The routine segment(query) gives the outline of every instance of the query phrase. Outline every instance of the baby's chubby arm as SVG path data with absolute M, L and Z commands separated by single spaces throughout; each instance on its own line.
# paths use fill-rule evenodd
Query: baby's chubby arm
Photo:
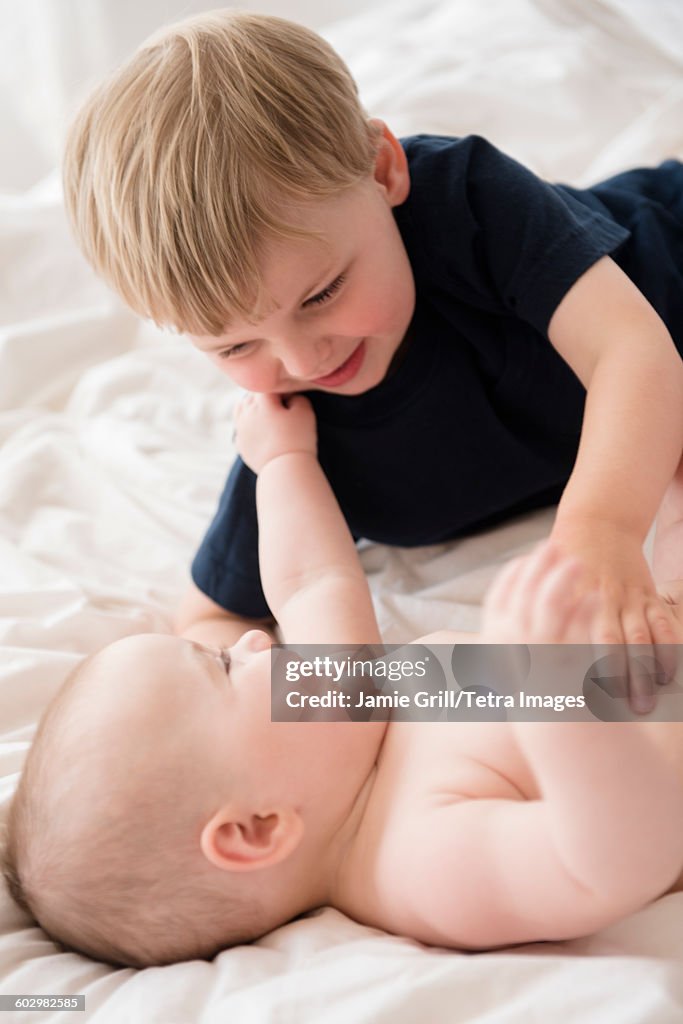
M 273 622 L 269 619 L 249 619 L 227 611 L 209 598 L 192 582 L 178 607 L 174 620 L 174 632 L 179 636 L 205 644 L 220 647 L 230 646 L 249 630 L 258 629 L 272 633 Z
M 476 949 L 535 940 L 558 940 L 588 934 L 639 908 L 671 887 L 683 864 L 683 785 L 646 723 L 585 722 L 516 722 L 510 724 L 540 792 L 539 800 L 477 799 L 476 793 L 433 804 L 406 823 L 405 841 L 397 841 L 392 861 L 392 884 L 401 879 L 411 904 L 405 928 L 423 940 Z M 486 642 L 565 642 L 588 641 L 596 601 L 579 591 L 580 565 L 560 555 L 555 546 L 544 544 L 528 557 L 504 568 L 486 597 L 481 641 Z
M 315 416 L 309 401 L 302 396 L 292 396 L 285 401 L 278 395 L 248 394 L 238 406 L 235 417 L 237 447 L 244 461 L 257 475 L 256 499 L 259 530 L 259 556 L 264 593 L 288 643 L 321 643 L 361 644 L 381 642 L 369 588 L 351 535 L 335 497 L 317 459 Z
M 646 723 L 549 723 L 520 724 L 518 737 L 541 788 L 542 797 L 535 801 L 469 797 L 450 803 L 440 801 L 405 820 L 405 835 L 393 833 L 394 850 L 381 877 L 391 905 L 405 900 L 404 918 L 392 926 L 425 942 L 476 950 L 534 941 L 560 941 L 594 933 L 637 910 L 666 892 L 679 874 L 683 860 L 683 797 L 679 782 L 645 733 Z

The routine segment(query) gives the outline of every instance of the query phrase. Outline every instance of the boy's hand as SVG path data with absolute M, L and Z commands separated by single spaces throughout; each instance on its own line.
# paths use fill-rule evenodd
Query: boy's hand
M 481 639 L 484 643 L 503 644 L 589 643 L 598 600 L 597 594 L 579 586 L 584 570 L 579 560 L 562 555 L 558 547 L 550 542 L 544 542 L 536 547 L 529 555 L 515 559 L 503 567 L 491 585 L 484 600 Z
M 317 452 L 316 421 L 311 404 L 305 397 L 298 395 L 284 397 L 279 395 L 250 393 L 241 400 L 236 409 L 234 416 L 236 446 L 239 454 L 252 471 L 258 474 L 268 462 L 281 455 L 296 452 L 310 453 L 315 457 Z
M 592 521 L 584 525 L 566 522 L 553 532 L 552 538 L 564 553 L 579 558 L 586 568 L 585 586 L 598 591 L 600 599 L 592 629 L 591 641 L 597 646 L 638 645 L 638 655 L 649 653 L 660 658 L 666 675 L 675 673 L 675 645 L 681 641 L 680 628 L 675 616 L 665 598 L 657 593 L 651 573 L 638 539 L 611 525 Z M 633 711 L 646 713 L 655 707 L 655 690 L 649 678 L 628 673 L 628 652 L 623 650 L 623 674 L 629 674 L 629 698 Z
M 669 644 L 678 642 L 676 621 L 666 601 L 657 593 L 651 572 L 638 539 L 608 524 L 602 526 L 595 521 L 584 527 L 554 530 L 551 538 L 564 554 L 580 559 L 586 568 L 586 585 L 599 591 L 601 599 L 596 626 L 595 642 L 605 644 Z

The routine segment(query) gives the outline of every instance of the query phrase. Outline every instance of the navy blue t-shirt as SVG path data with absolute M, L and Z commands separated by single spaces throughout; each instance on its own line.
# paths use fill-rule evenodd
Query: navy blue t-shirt
M 416 309 L 406 337 L 383 382 L 358 397 L 308 391 L 317 416 L 319 458 L 354 536 L 398 546 L 429 545 L 493 525 L 508 516 L 558 502 L 576 459 L 586 390 L 547 339 L 548 323 L 562 298 L 579 277 L 606 253 L 631 277 L 666 322 L 680 352 L 683 348 L 683 164 L 672 160 L 657 168 L 629 171 L 587 190 L 546 183 L 480 137 L 454 138 L 421 135 L 402 140 L 410 168 L 411 188 L 407 201 L 393 211 L 416 279 Z M 254 474 L 238 458 L 232 467 L 215 516 L 193 561 L 192 574 L 197 587 L 225 609 L 251 618 L 270 615 L 260 584 Z

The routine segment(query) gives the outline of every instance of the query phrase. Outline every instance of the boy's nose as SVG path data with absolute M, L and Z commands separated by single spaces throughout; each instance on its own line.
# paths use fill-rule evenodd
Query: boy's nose
M 314 341 L 303 339 L 298 339 L 281 345 L 279 352 L 280 361 L 287 375 L 294 378 L 307 379 L 313 379 L 327 372 L 326 365 L 331 345 L 328 341 Z

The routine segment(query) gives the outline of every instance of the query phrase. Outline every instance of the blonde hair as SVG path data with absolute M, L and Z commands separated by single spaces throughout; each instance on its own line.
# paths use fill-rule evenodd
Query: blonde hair
M 195 776 L 180 765 L 157 764 L 123 799 L 117 788 L 116 773 L 106 768 L 117 760 L 115 750 L 104 767 L 105 791 L 84 798 L 82 781 L 98 769 L 102 739 L 88 734 L 87 718 L 81 716 L 80 693 L 87 685 L 92 659 L 86 660 L 67 680 L 41 721 L 9 812 L 1 867 L 12 898 L 61 946 L 117 966 L 145 967 L 198 958 L 211 958 L 222 948 L 255 939 L 283 922 L 265 911 L 255 899 L 221 888 L 219 873 L 201 854 L 198 837 L 203 823 Z M 125 773 L 135 769 L 127 763 Z
M 282 218 L 286 207 L 339 194 L 372 173 L 380 130 L 363 112 L 353 77 L 333 49 L 314 32 L 283 19 L 221 9 L 182 21 L 150 40 L 86 101 L 68 133 L 63 168 L 65 203 L 79 243 L 93 266 L 136 312 L 188 333 L 220 335 L 232 316 L 252 317 L 260 292 L 259 255 L 263 243 L 272 237 L 311 237 Z

